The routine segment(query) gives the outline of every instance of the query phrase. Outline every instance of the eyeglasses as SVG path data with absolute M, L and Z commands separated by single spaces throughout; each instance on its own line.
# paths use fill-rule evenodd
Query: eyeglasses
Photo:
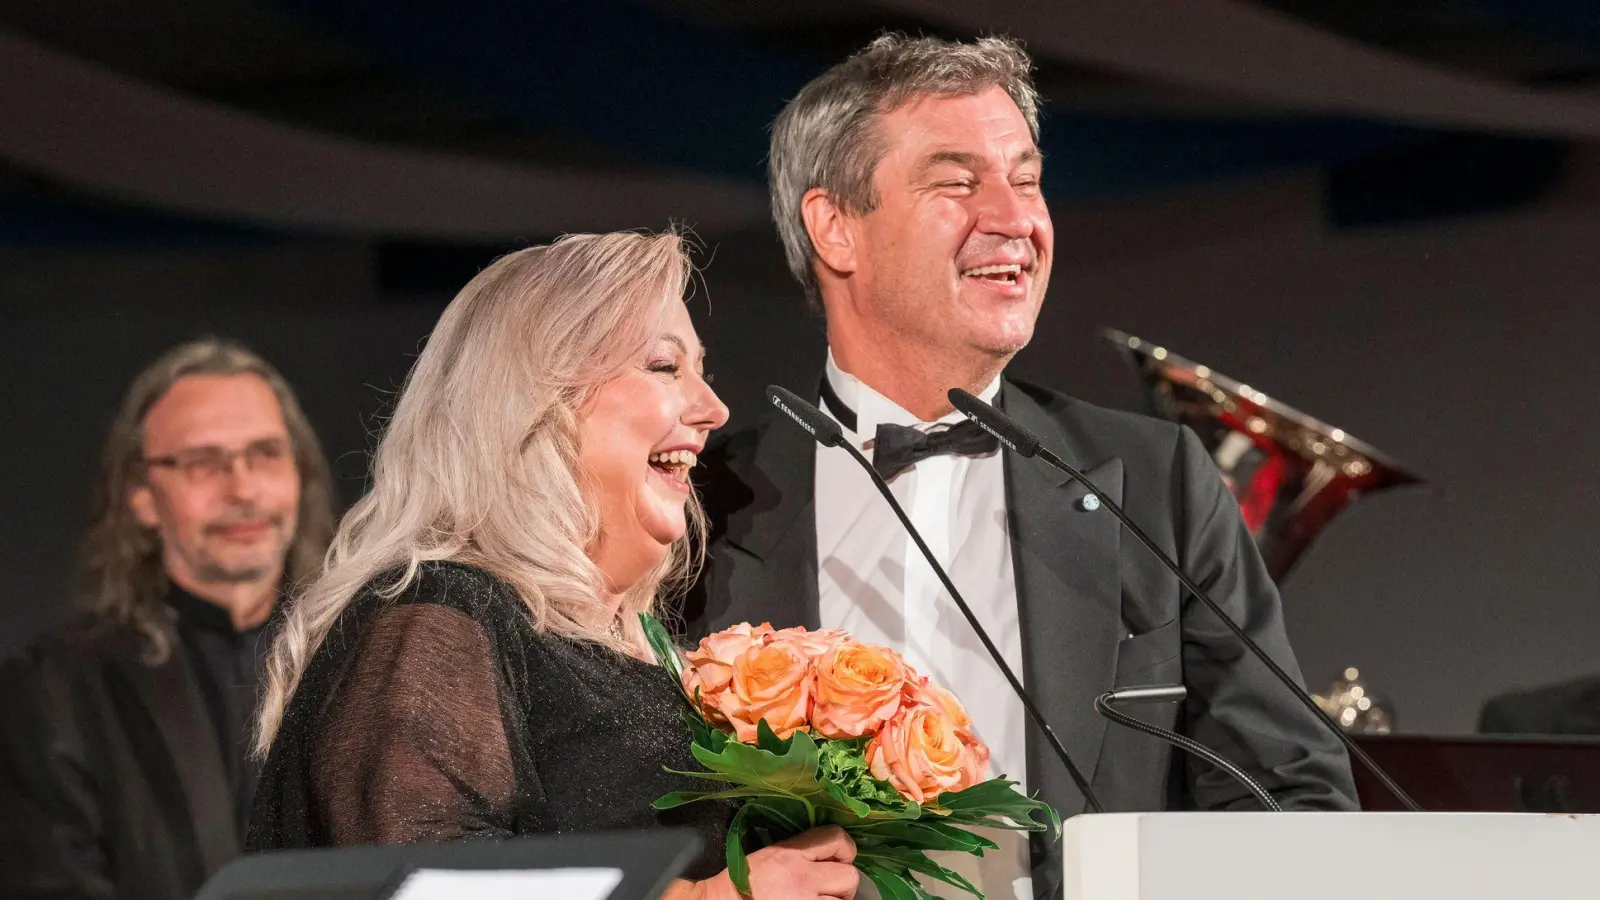
M 219 481 L 233 473 L 235 459 L 243 458 L 248 471 L 260 474 L 279 474 L 291 470 L 294 465 L 292 449 L 288 440 L 275 438 L 254 442 L 241 449 L 229 449 L 213 446 L 186 448 L 164 456 L 147 458 L 142 461 L 148 467 L 172 468 L 190 482 L 201 483 Z

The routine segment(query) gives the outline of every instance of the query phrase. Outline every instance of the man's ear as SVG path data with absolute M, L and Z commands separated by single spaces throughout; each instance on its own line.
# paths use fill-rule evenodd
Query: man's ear
M 148 485 L 141 484 L 130 488 L 126 499 L 130 510 L 141 525 L 150 528 L 155 528 L 159 523 L 153 491 Z
M 817 187 L 807 192 L 801 200 L 801 216 L 815 251 L 822 264 L 840 275 L 851 275 L 857 268 L 857 235 L 854 227 L 855 219 L 839 208 L 823 188 Z

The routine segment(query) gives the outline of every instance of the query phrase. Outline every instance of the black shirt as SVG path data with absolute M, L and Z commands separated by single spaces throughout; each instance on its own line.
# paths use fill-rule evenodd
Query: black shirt
M 664 811 L 652 809 L 652 801 L 673 790 L 704 789 L 704 782 L 673 772 L 698 769 L 681 715 L 686 703 L 674 678 L 658 665 L 537 631 L 531 614 L 511 586 L 483 570 L 450 563 L 427 563 L 407 589 L 391 600 L 380 595 L 399 572 L 382 574 L 352 600 L 314 654 L 290 702 L 262 773 L 246 848 L 251 851 L 335 845 L 453 840 L 462 838 L 684 827 L 697 829 L 705 847 L 684 876 L 704 879 L 723 869 L 725 836 L 734 806 L 712 800 Z
M 253 718 L 265 656 L 270 647 L 270 630 L 265 624 L 241 631 L 234 628 L 229 610 L 193 595 L 173 584 L 166 599 L 175 612 L 179 640 L 206 703 L 206 709 L 215 728 L 219 750 L 228 776 L 236 815 L 242 835 L 248 824 L 250 803 L 260 768 L 250 757 Z

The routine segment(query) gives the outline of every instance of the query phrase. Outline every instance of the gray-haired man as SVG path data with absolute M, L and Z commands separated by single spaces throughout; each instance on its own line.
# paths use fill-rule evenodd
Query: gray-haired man
M 1299 672 L 1284 632 L 1279 598 L 1230 496 L 1194 434 L 1173 424 L 1094 407 L 1041 387 L 1002 377 L 1004 366 L 1030 341 L 1053 263 L 1054 233 L 1040 186 L 1037 109 L 1028 56 L 1013 42 L 991 38 L 968 44 L 888 36 L 809 83 L 778 117 L 772 136 L 770 179 L 774 215 L 791 270 L 826 317 L 829 352 L 818 390 L 823 405 L 873 459 L 1014 669 L 1019 672 L 1108 811 L 1251 808 L 1254 800 L 1229 777 L 1142 734 L 1108 730 L 1091 709 L 1094 696 L 1116 685 L 1183 683 L 1190 699 L 1148 715 L 1215 748 L 1253 773 L 1290 809 L 1354 809 L 1355 794 L 1345 753 L 1229 633 L 1071 482 L 997 450 L 947 440 L 944 454 L 889 452 L 960 423 L 945 397 L 956 386 L 992 401 L 1086 471 L 1291 673 Z M 1070 815 L 1085 804 L 962 617 L 862 474 L 844 454 L 821 451 L 800 430 L 770 419 L 729 435 L 705 455 L 713 530 L 709 566 L 686 611 L 691 634 L 743 620 L 841 628 L 902 650 L 910 663 L 960 695 L 993 753 L 991 774 L 1008 774 Z M 990 897 L 1060 895 L 1059 852 L 1014 838 L 966 871 Z

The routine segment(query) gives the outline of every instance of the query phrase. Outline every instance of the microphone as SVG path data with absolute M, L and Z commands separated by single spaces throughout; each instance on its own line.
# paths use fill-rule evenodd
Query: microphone
M 1187 689 L 1180 685 L 1116 688 L 1098 696 L 1094 702 L 1096 712 L 1115 723 L 1156 737 L 1206 760 L 1225 772 L 1246 787 L 1268 811 L 1282 812 L 1282 808 L 1265 788 L 1242 769 L 1197 741 L 1128 715 L 1114 708 L 1115 703 L 1157 703 L 1182 701 L 1187 695 Z
M 838 423 L 814 406 L 783 387 L 770 384 L 766 390 L 768 400 L 825 447 L 843 447 L 869 475 L 964 616 L 1022 703 L 1029 717 L 1042 732 L 1051 748 L 1061 761 L 1092 811 L 1104 812 L 1101 803 L 1057 736 L 936 558 L 931 552 L 884 480 L 858 450 L 845 439 Z
M 962 389 L 954 388 L 946 395 L 954 407 L 998 439 L 1001 444 L 1025 457 L 1037 457 L 1081 484 L 1168 570 L 1225 625 L 1322 724 L 1409 810 L 1419 812 L 1423 809 L 1326 714 L 1295 680 L 1291 677 L 1169 557 L 1154 542 L 1148 535 L 1127 517 L 1123 510 L 1080 471 L 1043 446 L 1039 438 L 997 409 Z
M 845 440 L 840 426 L 835 420 L 787 389 L 776 385 L 768 385 L 766 391 L 769 402 L 783 412 L 824 447 L 835 447 L 849 444 Z

